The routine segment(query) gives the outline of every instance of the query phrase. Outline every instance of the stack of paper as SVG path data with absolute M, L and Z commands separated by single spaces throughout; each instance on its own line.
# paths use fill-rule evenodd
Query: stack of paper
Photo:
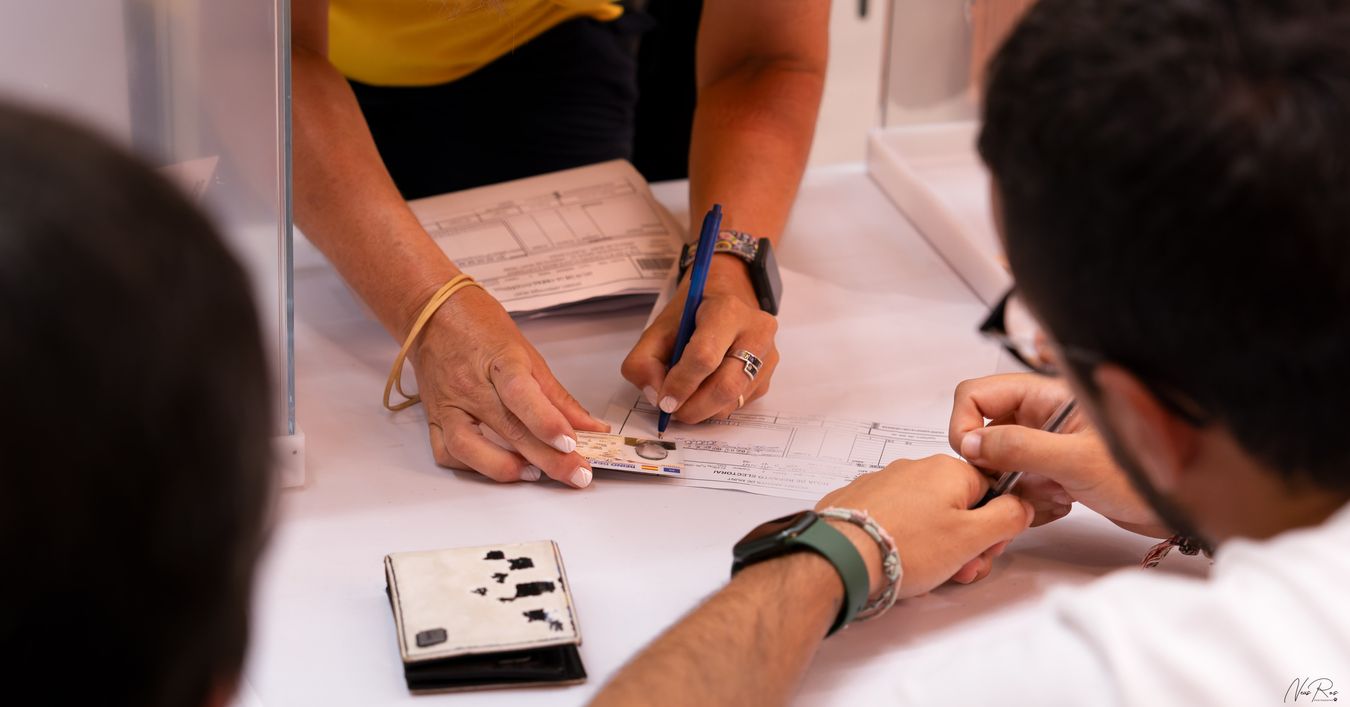
M 560 312 L 577 313 L 651 304 L 663 288 L 677 260 L 683 239 L 677 222 L 654 199 L 645 180 L 627 161 L 619 160 L 412 201 L 410 207 L 444 252 L 463 270 L 484 285 L 514 317 L 531 317 Z

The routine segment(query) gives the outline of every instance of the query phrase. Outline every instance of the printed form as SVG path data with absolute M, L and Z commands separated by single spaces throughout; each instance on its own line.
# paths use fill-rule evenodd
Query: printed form
M 652 479 L 659 482 L 743 491 L 774 496 L 814 500 L 868 472 L 879 469 L 898 459 L 920 458 L 939 453 L 951 454 L 945 430 L 870 422 L 841 418 L 746 409 L 732 414 L 727 420 L 710 420 L 698 425 L 686 425 L 672 421 L 665 438 L 678 440 L 684 456 L 684 477 Z M 658 410 L 640 398 L 630 406 L 612 402 L 606 416 L 615 434 L 655 440 Z
M 408 204 L 435 241 L 459 267 L 479 281 L 514 316 L 538 315 L 579 304 L 587 312 L 652 302 L 665 285 L 682 247 L 681 229 L 667 211 L 656 202 L 642 176 L 627 161 L 618 160 L 412 201 Z

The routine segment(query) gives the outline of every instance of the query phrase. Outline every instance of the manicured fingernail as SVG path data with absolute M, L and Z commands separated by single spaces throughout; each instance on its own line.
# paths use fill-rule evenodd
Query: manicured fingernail
M 532 465 L 527 465 L 521 472 L 520 477 L 522 481 L 532 482 L 537 481 L 542 477 L 542 472 L 540 468 Z
M 576 450 L 577 444 L 576 440 L 571 437 L 565 435 L 561 435 L 553 440 L 552 445 L 554 448 L 563 453 L 570 453 Z
M 1054 518 L 1060 518 L 1066 515 L 1070 512 L 1071 508 L 1070 506 L 1061 506 L 1063 507 L 1058 507 L 1050 511 L 1050 515 Z
M 643 388 L 643 394 L 648 403 L 654 406 L 658 406 L 658 393 L 654 387 L 647 386 Z
M 570 483 L 579 488 L 583 488 L 589 485 L 592 479 L 592 471 L 583 467 L 578 467 L 573 473 L 570 478 Z
M 678 409 L 679 405 L 678 401 L 673 396 L 666 396 L 660 400 L 659 407 L 662 411 L 669 414 L 674 412 Z
M 599 425 L 604 427 L 604 431 L 608 432 L 612 430 L 612 425 L 606 421 L 599 418 L 587 411 L 586 413 L 591 420 Z
M 982 443 L 981 434 L 977 432 L 971 432 L 964 436 L 961 442 L 961 455 L 967 459 L 975 459 L 979 458 Z
M 1059 492 L 1052 495 L 1050 500 L 1055 503 L 1066 506 L 1073 504 L 1073 500 L 1067 493 Z

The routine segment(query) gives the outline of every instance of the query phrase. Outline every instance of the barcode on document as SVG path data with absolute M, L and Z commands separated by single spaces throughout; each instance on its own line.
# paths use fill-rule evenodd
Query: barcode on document
M 639 268 L 645 271 L 654 272 L 664 272 L 669 270 L 674 263 L 674 258 L 670 257 L 651 257 L 647 258 L 633 258 Z

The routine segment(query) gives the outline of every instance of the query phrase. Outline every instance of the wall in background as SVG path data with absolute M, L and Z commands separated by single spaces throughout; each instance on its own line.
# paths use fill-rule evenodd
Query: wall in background
M 1032 4 L 1031 0 L 869 0 L 868 17 L 859 17 L 858 0 L 835 0 L 832 6 L 830 64 L 811 162 L 815 165 L 861 160 L 865 153 L 866 134 L 872 127 L 972 119 L 976 113 L 975 93 L 972 89 L 972 28 L 970 14 L 974 14 L 988 49 L 998 43 L 1019 14 Z
M 974 93 L 971 89 L 971 28 L 967 15 L 969 3 L 959 0 L 894 0 L 891 19 L 891 46 L 885 83 L 884 122 L 893 125 L 971 119 L 975 114 Z
M 130 143 L 131 121 L 123 3 L 102 1 L 72 3 L 55 0 L 0 0 L 0 99 L 59 105 L 72 116 L 98 126 L 115 139 Z
M 289 154 L 285 141 L 284 88 L 289 52 L 283 28 L 287 12 L 286 0 L 0 0 L 0 98 L 36 105 L 95 127 L 157 167 L 177 166 L 172 172 L 215 220 L 226 239 L 250 273 L 277 384 L 276 414 L 278 437 L 293 433 L 289 323 L 289 203 L 284 187 Z
M 880 113 L 885 31 L 885 23 L 888 13 L 887 0 L 867 0 L 867 17 L 859 17 L 859 0 L 834 0 L 831 10 L 830 52 L 825 91 L 810 159 L 811 165 L 819 165 L 863 160 L 867 131 L 880 124 Z

